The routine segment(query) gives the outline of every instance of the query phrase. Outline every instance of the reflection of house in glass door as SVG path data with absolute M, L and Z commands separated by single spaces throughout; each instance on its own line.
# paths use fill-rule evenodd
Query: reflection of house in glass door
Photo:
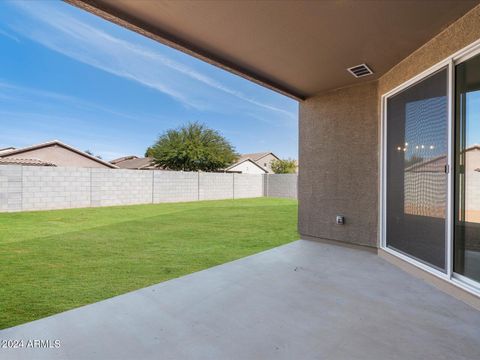
M 461 276 L 480 282 L 480 142 L 480 54 L 457 65 L 455 69 L 456 88 L 455 105 L 456 132 L 455 161 L 456 165 L 455 188 L 455 225 L 454 248 L 454 271 Z
M 446 279 L 480 291 L 480 55 L 465 52 L 453 56 L 389 93 L 383 96 L 382 167 L 382 248 L 431 272 Z
M 463 188 L 465 189 L 465 193 L 463 196 L 459 194 L 460 197 L 464 198 L 463 210 L 459 214 L 459 219 L 463 219 L 463 221 L 480 223 L 480 145 L 474 145 L 470 146 L 463 150 L 464 154 L 463 160 L 464 162 L 464 170 L 460 173 L 464 178 Z M 480 131 L 480 118 L 478 125 Z M 480 144 L 480 138 L 476 140 Z M 479 105 L 480 103 L 480 95 L 479 97 Z
M 444 191 L 444 182 L 445 164 L 447 164 L 447 156 L 441 156 L 432 158 L 414 157 L 410 165 L 405 168 L 404 199 L 405 213 L 413 215 L 418 215 L 438 217 L 444 216 L 444 206 L 445 202 Z M 466 193 L 471 195 L 465 198 L 462 214 L 464 221 L 480 223 L 480 145 L 476 144 L 466 148 L 464 151 L 465 170 L 464 171 L 465 181 L 463 185 Z M 430 149 L 433 149 L 433 145 L 430 145 Z

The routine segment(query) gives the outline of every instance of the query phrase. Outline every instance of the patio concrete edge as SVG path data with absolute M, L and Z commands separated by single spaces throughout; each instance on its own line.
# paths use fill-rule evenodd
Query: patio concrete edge
M 382 249 L 377 249 L 378 256 L 384 259 L 404 271 L 417 278 L 421 279 L 447 294 L 469 305 L 478 310 L 480 310 L 480 298 L 472 293 L 465 290 L 430 273 L 387 252 Z

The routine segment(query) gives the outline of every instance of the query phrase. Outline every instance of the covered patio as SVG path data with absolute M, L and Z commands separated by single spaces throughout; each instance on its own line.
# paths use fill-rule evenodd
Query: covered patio
M 480 312 L 391 264 L 370 251 L 334 244 L 300 240 L 265 252 L 37 321 L 0 331 L 0 339 L 43 339 L 60 340 L 60 348 L 1 349 L 7 359 L 284 359 L 423 359 L 480 359 Z
M 480 262 L 479 226 L 457 212 L 471 192 L 454 187 L 461 175 L 464 152 L 454 137 L 455 130 L 466 125 L 457 108 L 467 106 L 457 100 L 480 89 L 480 23 L 480 1 L 314 1 L 258 2 L 87 0 L 65 0 L 71 4 L 300 101 L 299 136 L 298 228 L 301 240 L 265 252 L 27 324 L 0 331 L 0 339 L 48 339 L 62 342 L 59 348 L 1 349 L 12 359 L 350 359 L 480 359 Z M 456 83 L 455 73 L 466 74 L 462 82 Z M 415 147 L 425 149 L 421 157 L 414 155 Z M 454 95 L 463 86 L 463 94 Z
M 336 241 L 369 247 L 398 264 L 424 273 L 424 278 L 434 282 L 443 281 L 442 289 L 480 308 L 480 224 L 470 214 L 480 211 L 480 155 L 476 144 L 480 143 L 480 112 L 476 103 L 480 101 L 480 4 L 479 0 L 337 1 L 195 1 L 65 0 L 75 6 L 269 88 L 299 101 L 298 230 L 301 238 Z

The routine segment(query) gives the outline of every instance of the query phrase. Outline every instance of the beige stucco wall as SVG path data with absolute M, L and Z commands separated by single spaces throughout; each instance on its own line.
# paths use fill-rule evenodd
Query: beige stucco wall
M 245 161 L 229 169 L 229 172 L 238 172 L 246 174 L 264 174 L 265 172 L 260 168 L 252 162 L 248 161 Z
M 275 160 L 277 160 L 277 158 L 271 154 L 269 154 L 259 159 L 255 162 L 264 168 L 267 169 L 269 173 L 273 173 L 272 169 L 271 168 L 271 162 Z
M 327 92 L 308 99 L 300 104 L 300 137 L 299 162 L 303 164 L 299 172 L 299 231 L 302 236 L 336 240 L 377 247 L 378 220 L 380 141 L 380 105 L 381 95 L 398 86 L 480 38 L 480 4 L 398 64 L 377 81 Z M 346 225 L 335 225 L 335 214 L 340 214 L 346 216 Z
M 415 51 L 380 78 L 378 82 L 378 110 L 381 106 L 381 96 L 447 58 L 467 46 L 480 39 L 480 5 L 479 5 L 452 24 L 431 40 Z M 467 185 L 468 191 L 475 192 L 477 177 L 470 164 L 467 164 Z M 467 217 L 479 217 L 475 210 L 479 206 L 474 201 L 467 204 Z M 476 154 L 470 153 L 467 160 L 476 158 Z M 382 119 L 379 115 L 378 122 L 378 127 L 380 128 Z M 445 180 L 442 175 L 443 180 L 437 181 L 442 187 Z M 446 199 L 440 199 L 438 203 L 445 203 Z M 380 133 L 378 133 L 378 143 L 381 143 Z M 436 182 L 430 178 L 430 186 Z M 434 194 L 439 194 L 439 191 L 433 191 Z
M 377 107 L 377 82 L 373 82 L 351 87 L 325 93 L 309 99 L 300 104 L 300 138 L 299 161 L 302 165 L 299 170 L 299 233 L 304 236 L 343 241 L 372 246 L 376 246 L 377 215 L 376 210 L 378 201 L 377 186 L 377 122 L 378 118 Z M 345 216 L 346 221 L 345 225 L 335 225 L 336 214 Z
M 5 158 L 37 159 L 54 163 L 59 167 L 77 167 L 100 168 L 109 168 L 108 166 L 83 156 L 65 148 L 57 145 L 53 145 L 51 146 L 32 150 L 9 156 L 5 156 Z
M 398 86 L 453 54 L 472 43 L 480 38 L 480 4 L 448 27 L 442 32 L 410 55 L 394 67 L 379 79 L 379 96 Z

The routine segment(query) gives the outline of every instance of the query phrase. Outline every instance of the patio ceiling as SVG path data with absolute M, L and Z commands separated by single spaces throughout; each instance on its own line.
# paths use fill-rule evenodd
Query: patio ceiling
M 221 1 L 210 0 L 194 1 L 164 0 L 160 1 L 144 0 L 65 0 L 70 3 L 138 32 L 294 98 L 303 99 L 324 91 L 378 78 L 392 67 L 477 4 L 479 0 L 465 0 L 337 1 Z M 356 79 L 345 70 L 360 63 L 367 63 L 375 73 L 362 79 Z

